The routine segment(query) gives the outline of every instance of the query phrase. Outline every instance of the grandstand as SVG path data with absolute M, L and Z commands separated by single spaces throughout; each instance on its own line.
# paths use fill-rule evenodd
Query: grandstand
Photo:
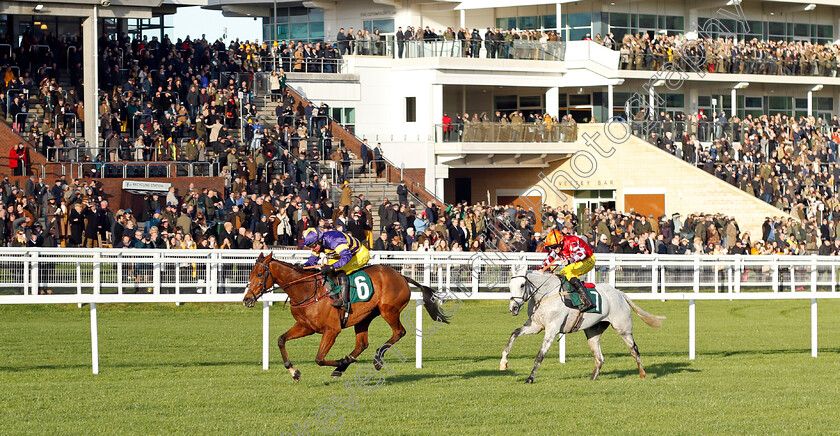
M 191 229 L 195 240 L 240 239 L 243 247 L 254 247 L 253 233 L 264 233 L 270 245 L 294 246 L 303 224 L 354 228 L 371 245 L 383 229 L 390 249 L 412 249 L 430 226 L 432 241 L 451 249 L 461 226 L 467 236 L 456 241 L 459 249 L 502 247 L 505 230 L 525 251 L 538 249 L 540 232 L 565 221 L 569 230 L 592 238 L 608 236 L 608 250 L 662 252 L 670 242 L 645 244 L 646 238 L 681 236 L 695 252 L 731 252 L 739 241 L 761 254 L 772 244 L 772 252 L 830 253 L 840 209 L 834 195 L 840 176 L 837 160 L 839 96 L 837 7 L 833 3 L 737 2 L 725 7 L 688 1 L 666 7 L 652 2 L 530 2 L 512 8 L 496 2 L 252 2 L 209 0 L 204 7 L 233 15 L 262 17 L 263 41 L 170 40 L 162 17 L 186 2 L 116 2 L 96 8 L 78 2 L 50 2 L 36 12 L 30 2 L 5 2 L 0 10 L 0 67 L 3 71 L 2 109 L 7 125 L 0 126 L 0 152 L 10 163 L 4 201 L 17 201 L 12 185 L 31 198 L 27 211 L 45 230 L 51 228 L 49 196 L 55 196 L 69 217 L 74 201 L 108 200 L 107 233 L 113 233 L 115 216 L 131 208 L 135 226 L 155 219 L 154 192 L 162 198 L 174 187 L 172 222 L 184 214 L 201 225 Z M 55 244 L 71 245 L 72 228 L 59 217 Z M 687 217 L 700 218 L 725 235 L 699 234 L 694 219 L 683 229 Z M 223 234 L 225 221 L 244 229 L 243 235 Z M 101 234 L 90 243 L 119 243 L 113 234 Z M 26 142 L 27 157 L 16 158 L 14 148 Z M 649 221 L 655 226 L 642 234 L 636 224 Z M 75 182 L 96 184 L 85 195 Z M 97 89 L 81 85 L 98 80 Z

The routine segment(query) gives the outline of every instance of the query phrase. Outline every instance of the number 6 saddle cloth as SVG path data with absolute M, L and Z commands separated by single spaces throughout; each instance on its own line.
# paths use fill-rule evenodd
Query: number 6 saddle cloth
M 368 274 L 363 269 L 355 272 L 349 275 L 350 290 L 349 294 L 351 304 L 359 302 L 366 302 L 370 300 L 373 294 L 373 287 L 372 282 Z M 326 279 L 325 286 L 328 290 L 329 299 L 334 300 L 338 299 L 338 294 L 340 290 L 340 285 L 329 278 Z

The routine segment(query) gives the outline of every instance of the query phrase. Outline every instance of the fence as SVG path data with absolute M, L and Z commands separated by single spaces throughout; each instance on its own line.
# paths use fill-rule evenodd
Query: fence
M 7 295 L 0 295 L 0 304 L 90 304 L 94 374 L 98 372 L 97 325 L 96 303 L 130 303 L 239 302 L 258 251 L 198 250 L 42 249 L 8 248 L 0 255 L 0 291 Z M 676 300 L 689 302 L 689 359 L 695 359 L 696 318 L 695 305 L 697 300 L 811 300 L 811 355 L 817 357 L 817 300 L 840 298 L 837 288 L 840 259 L 832 257 L 806 256 L 698 256 L 598 255 L 599 266 L 587 275 L 589 281 L 610 283 L 636 300 Z M 544 255 L 534 253 L 407 252 L 372 252 L 371 262 L 390 265 L 402 273 L 436 289 L 447 299 L 508 300 L 507 285 L 516 268 L 522 265 L 536 267 Z M 286 299 L 280 291 L 263 296 L 263 368 L 268 370 L 268 349 L 269 304 Z M 422 304 L 416 307 L 416 367 L 422 367 Z M 300 262 L 309 256 L 309 251 L 284 250 L 273 253 L 277 259 Z M 565 339 L 561 337 L 560 360 L 565 362 Z M 421 299 L 420 292 L 413 292 L 412 299 Z
M 575 142 L 577 138 L 577 125 L 564 124 L 526 123 L 466 122 L 464 123 L 435 124 L 435 142 L 529 142 L 533 143 L 546 142 Z

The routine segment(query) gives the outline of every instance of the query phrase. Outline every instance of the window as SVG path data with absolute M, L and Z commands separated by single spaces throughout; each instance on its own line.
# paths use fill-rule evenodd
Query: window
M 520 107 L 538 107 L 542 106 L 542 96 L 520 96 L 519 101 Z
M 406 118 L 406 122 L 416 122 L 416 97 L 406 97 L 406 107 L 405 112 Z
M 762 99 L 759 97 L 746 97 L 745 100 L 745 106 L 749 108 L 762 108 Z
M 577 27 L 587 27 L 591 26 L 591 13 L 576 13 L 574 14 L 568 14 L 568 26 L 572 28 Z
M 820 44 L 829 43 L 833 37 L 833 25 L 820 25 L 801 23 L 768 22 L 760 21 L 735 22 L 731 20 L 721 19 L 721 22 L 727 29 L 719 29 L 717 25 L 707 22 L 711 19 L 702 17 L 698 19 L 698 24 L 701 29 L 705 29 L 709 36 L 715 38 L 728 35 L 736 37 L 740 40 L 748 40 L 756 39 L 764 41 L 769 40 L 796 41 L 807 41 Z M 727 34 L 726 30 L 732 33 Z
M 590 94 L 580 94 L 582 95 L 574 94 L 570 94 L 568 98 L 569 98 L 569 106 L 583 106 L 590 105 Z
M 395 32 L 394 19 L 383 19 L 379 20 L 364 20 L 363 25 L 364 30 L 368 31 L 372 33 L 377 29 L 382 33 L 391 33 Z
M 296 40 L 304 40 L 309 38 L 309 32 L 308 23 L 292 23 L 289 25 L 290 29 L 290 38 Z
M 523 17 L 518 17 L 518 28 L 525 30 L 531 30 L 539 28 L 538 20 L 538 16 L 527 16 Z
M 829 97 L 818 97 L 814 100 L 816 100 L 816 109 L 822 111 L 833 111 L 833 98 Z
M 276 8 L 276 22 L 273 8 L 267 16 L 263 18 L 263 38 L 265 41 L 291 39 L 306 42 L 316 42 L 323 41 L 325 37 L 324 30 L 324 12 L 319 9 L 310 9 L 303 7 Z
M 504 29 L 512 29 L 516 28 L 516 21 L 517 23 L 516 17 L 509 17 L 505 18 L 496 18 L 496 27 Z
M 645 29 L 654 29 L 658 28 L 656 16 L 654 15 L 640 14 L 638 20 L 638 27 Z
M 315 39 L 324 38 L 324 22 L 309 22 L 309 37 Z
M 557 19 L 556 14 L 553 14 L 549 15 L 545 15 L 541 17 L 542 21 L 542 28 L 547 29 L 556 29 L 557 27 Z
M 629 34 L 636 34 L 642 31 L 646 31 L 665 30 L 669 36 L 684 33 L 684 16 L 671 16 L 643 14 L 633 14 L 614 12 L 609 14 L 608 19 L 604 20 L 609 23 L 609 32 L 614 33 L 616 41 L 621 41 L 624 35 Z
M 665 104 L 667 108 L 685 108 L 685 103 L 684 94 L 664 94 Z

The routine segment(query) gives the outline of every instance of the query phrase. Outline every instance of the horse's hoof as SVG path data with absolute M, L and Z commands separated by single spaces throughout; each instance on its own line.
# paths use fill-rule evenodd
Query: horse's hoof
M 383 367 L 382 363 L 382 359 L 377 357 L 378 358 L 374 358 L 374 367 L 378 372 Z
M 299 370 L 295 370 L 294 374 L 292 376 L 294 381 L 297 382 L 300 380 L 301 376 L 301 374 Z
M 500 363 L 499 368 L 500 371 L 504 371 L 508 369 L 509 367 L 508 363 Z
M 331 377 L 334 378 L 338 378 L 342 377 L 343 373 L 343 372 L 336 370 L 332 372 Z
M 534 379 L 533 377 L 529 377 L 525 382 L 527 384 L 532 384 L 534 383 Z
M 646 379 L 646 373 L 642 371 L 641 373 L 640 371 L 640 378 L 642 379 Z

